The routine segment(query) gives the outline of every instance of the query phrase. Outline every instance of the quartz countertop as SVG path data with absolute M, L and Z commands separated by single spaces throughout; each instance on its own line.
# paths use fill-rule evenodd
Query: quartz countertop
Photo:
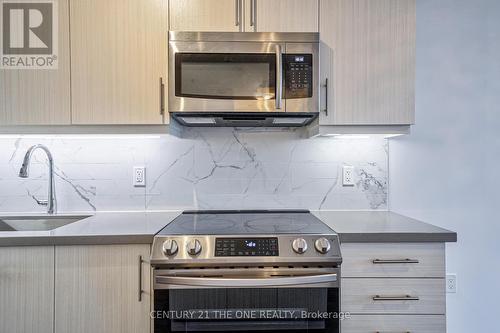
M 79 245 L 102 244 L 152 244 L 153 236 L 179 215 L 182 211 L 161 211 L 157 212 L 153 211 L 137 212 L 98 212 L 93 215 L 67 225 L 48 231 L 4 231 L 0 232 L 0 246 L 52 245 Z M 0 217 L 8 217 L 9 215 L 0 213 Z M 69 216 L 77 215 L 81 216 L 86 214 L 73 214 L 66 214 Z
M 390 211 L 312 211 L 312 213 L 338 233 L 341 243 L 356 242 L 457 242 L 457 233 L 401 215 Z
M 0 231 L 0 246 L 57 245 L 128 244 L 151 244 L 155 234 L 179 215 L 183 211 L 147 211 L 143 212 L 99 212 L 75 222 L 50 231 Z M 455 242 L 457 238 L 456 233 L 391 212 L 383 211 L 313 211 L 311 212 L 339 234 L 340 241 L 344 243 L 349 242 Z M 9 215 L 0 213 L 3 218 Z M 74 215 L 87 215 L 85 214 L 70 214 Z

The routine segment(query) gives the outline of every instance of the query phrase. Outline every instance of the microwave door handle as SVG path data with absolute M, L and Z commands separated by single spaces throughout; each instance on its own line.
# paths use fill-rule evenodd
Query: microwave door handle
M 282 80 L 283 76 L 282 69 L 282 54 L 281 45 L 277 44 L 279 45 L 276 45 L 276 90 L 275 94 L 276 108 L 278 110 L 282 108 Z
M 295 285 L 312 284 L 329 283 L 337 281 L 337 273 L 331 273 L 329 274 L 325 274 L 304 276 L 267 278 L 221 278 L 199 277 L 164 276 L 156 276 L 156 284 L 162 284 L 188 286 L 199 287 L 232 287 L 275 287 Z

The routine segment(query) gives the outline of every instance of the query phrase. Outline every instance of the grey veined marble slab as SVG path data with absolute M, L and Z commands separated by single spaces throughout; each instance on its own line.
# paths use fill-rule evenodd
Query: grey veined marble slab
M 33 156 L 29 179 L 20 178 L 18 174 L 26 149 L 35 144 L 44 144 L 51 150 L 55 164 L 55 181 L 58 211 L 75 212 L 126 211 L 158 211 L 192 209 L 293 209 L 297 208 L 320 210 L 387 210 L 388 192 L 388 141 L 380 137 L 338 138 L 334 137 L 319 137 L 306 139 L 291 129 L 233 128 L 206 129 L 186 128 L 180 137 L 168 134 L 156 135 L 57 135 L 0 137 L 0 212 L 38 212 L 42 210 L 34 198 L 45 198 L 47 191 L 47 168 L 45 155 L 37 153 Z M 146 187 L 132 187 L 132 173 L 135 166 L 146 166 Z M 354 186 L 342 187 L 341 172 L 344 165 L 354 166 Z
M 43 245 L 79 245 L 102 244 L 148 244 L 152 243 L 153 237 L 156 233 L 181 213 L 181 211 L 164 211 L 160 212 L 98 212 L 91 216 L 70 224 L 48 231 L 4 231 L 0 232 L 0 246 L 20 246 Z M 2 217 L 7 216 L 2 213 Z
M 331 228 L 338 233 L 342 243 L 355 242 L 457 242 L 457 233 L 425 223 L 402 215 L 387 211 L 313 211 L 313 213 Z

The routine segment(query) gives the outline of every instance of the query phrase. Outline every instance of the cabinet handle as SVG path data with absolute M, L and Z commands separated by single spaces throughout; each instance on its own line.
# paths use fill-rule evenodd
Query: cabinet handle
M 160 85 L 159 83 L 160 89 L 160 114 L 163 115 L 165 114 L 165 87 L 162 76 L 161 78 L 160 76 Z
M 328 116 L 328 78 L 325 79 L 325 83 L 322 87 L 326 88 L 325 89 L 325 108 L 321 111 L 325 112 L 325 115 Z
M 256 21 L 256 0 L 251 0 L 250 7 L 250 26 L 255 28 L 254 29 L 255 31 Z
M 383 331 L 375 331 L 375 333 L 383 333 Z M 403 331 L 405 332 L 401 332 L 404 333 L 412 333 L 409 331 Z
M 374 264 L 418 264 L 419 262 L 419 260 L 415 259 L 375 259 L 371 262 Z
M 419 297 L 407 295 L 403 296 L 384 296 L 376 295 L 372 297 L 373 301 L 418 301 L 419 299 Z
M 235 0 L 235 26 L 240 26 L 240 0 Z
M 143 294 L 142 285 L 142 265 L 144 261 L 141 254 L 138 257 L 138 302 L 141 302 L 142 300 L 142 292 Z

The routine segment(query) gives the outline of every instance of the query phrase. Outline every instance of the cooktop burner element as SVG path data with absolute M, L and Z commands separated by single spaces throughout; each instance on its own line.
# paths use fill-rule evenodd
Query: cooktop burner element
M 186 211 L 178 217 L 158 233 L 158 235 L 219 235 L 260 234 L 264 235 L 273 234 L 313 234 L 332 233 L 332 230 L 307 210 L 280 210 L 273 211 L 265 210 L 243 211 Z
M 340 248 L 337 234 L 316 217 L 306 210 L 211 210 L 207 211 L 185 211 L 159 232 L 154 238 L 151 262 L 154 266 L 176 265 L 189 266 L 234 266 L 265 265 L 322 264 L 329 263 L 337 266 L 341 261 Z

